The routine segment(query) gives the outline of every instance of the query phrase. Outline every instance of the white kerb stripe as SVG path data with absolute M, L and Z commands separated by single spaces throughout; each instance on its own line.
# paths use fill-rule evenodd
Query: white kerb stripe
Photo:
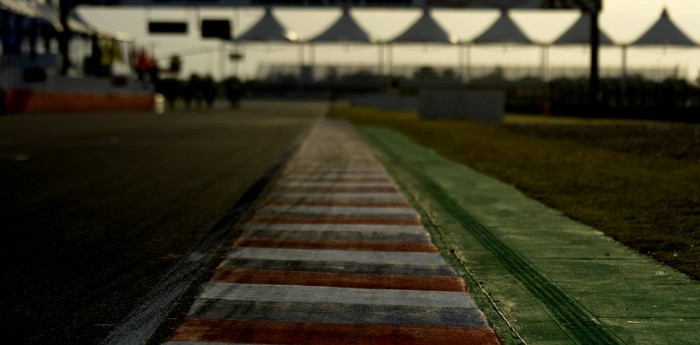
M 334 188 L 397 188 L 393 183 L 380 183 L 346 182 L 283 182 L 285 181 L 278 183 L 277 182 L 276 186 L 290 187 L 302 188 L 307 187 L 312 187 L 319 188 L 323 187 Z
M 361 215 L 384 216 L 390 217 L 398 215 L 413 216 L 419 216 L 413 208 L 399 207 L 349 207 L 327 206 L 303 206 L 291 205 L 289 206 L 266 206 L 260 209 L 257 213 L 272 214 L 298 214 L 321 215 Z
M 370 305 L 393 305 L 453 308 L 476 308 L 474 302 L 463 292 L 458 292 L 385 289 L 340 288 L 336 287 L 290 285 L 246 284 L 215 283 L 206 283 L 198 298 L 246 301 L 288 302 L 323 303 L 363 304 Z
M 262 230 L 285 231 L 307 231 L 316 232 L 320 231 L 337 232 L 380 232 L 395 233 L 418 234 L 427 234 L 426 230 L 421 226 L 386 225 L 354 224 L 283 224 L 261 223 L 247 223 L 241 229 L 248 230 Z
M 244 247 L 240 248 L 232 249 L 226 257 L 230 259 L 246 259 L 269 260 L 294 261 L 349 262 L 355 263 L 421 265 L 427 265 L 432 266 L 437 265 L 446 266 L 445 262 L 439 253 L 403 252 L 356 251 L 330 250 L 302 249 L 285 249 Z
M 292 192 L 288 193 L 282 192 L 273 192 L 269 194 L 269 199 L 292 200 L 302 199 L 303 200 L 335 200 L 358 201 L 406 201 L 405 197 L 400 193 L 390 192 L 392 193 L 304 193 Z

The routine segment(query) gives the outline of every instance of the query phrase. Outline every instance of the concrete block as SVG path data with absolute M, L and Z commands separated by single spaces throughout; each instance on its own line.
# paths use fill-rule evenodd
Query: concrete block
M 501 91 L 469 90 L 425 90 L 420 92 L 419 105 L 419 115 L 421 119 L 443 119 L 466 120 L 489 122 L 503 122 L 505 103 L 505 94 Z

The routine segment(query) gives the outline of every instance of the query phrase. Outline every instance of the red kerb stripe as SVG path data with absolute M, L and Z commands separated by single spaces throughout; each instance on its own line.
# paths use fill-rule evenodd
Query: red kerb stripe
M 272 192 L 277 193 L 395 193 L 399 190 L 393 187 L 375 188 L 336 188 L 320 187 L 316 188 L 310 187 L 293 187 L 287 188 L 283 187 L 273 188 Z
M 390 242 L 375 242 L 353 241 L 310 241 L 267 239 L 241 238 L 236 241 L 234 245 L 240 247 L 286 248 L 305 249 L 324 249 L 347 250 L 381 251 L 402 252 L 437 252 L 437 249 L 430 243 L 416 243 L 406 242 L 402 243 Z
M 298 344 L 319 345 L 323 344 L 348 345 L 352 344 L 401 345 L 427 344 L 434 345 L 472 344 L 487 345 L 502 345 L 492 330 L 455 327 L 440 327 L 396 325 L 313 324 L 309 323 L 222 320 L 189 318 L 174 333 L 170 341 L 189 341 L 272 344 Z
M 375 289 L 394 289 L 411 290 L 467 292 L 467 288 L 458 277 L 452 276 L 381 275 L 314 272 L 243 269 L 226 269 L 220 268 L 215 271 L 211 281 L 219 282 L 245 284 L 265 284 L 288 285 L 322 286 Z
M 368 224 L 391 225 L 421 225 L 420 220 L 416 218 L 411 219 L 401 218 L 375 218 L 365 217 L 361 218 L 357 217 L 293 217 L 271 216 L 254 216 L 251 221 L 253 223 L 269 223 L 292 224 Z
M 409 203 L 401 201 L 374 201 L 370 200 L 366 201 L 338 200 L 308 200 L 304 199 L 294 200 L 277 200 L 273 199 L 266 202 L 266 204 L 273 205 L 281 205 L 285 206 L 288 205 L 311 206 L 333 206 L 356 207 L 403 207 L 408 208 L 412 207 Z

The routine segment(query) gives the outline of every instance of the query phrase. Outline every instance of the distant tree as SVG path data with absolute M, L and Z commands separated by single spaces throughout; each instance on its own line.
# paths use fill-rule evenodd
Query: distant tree
M 443 71 L 441 77 L 446 80 L 454 80 L 458 79 L 458 77 L 456 73 L 453 69 L 447 69 Z
M 440 77 L 439 76 L 435 70 L 431 67 L 425 66 L 418 68 L 414 74 L 414 79 L 421 80 L 432 80 L 437 79 Z

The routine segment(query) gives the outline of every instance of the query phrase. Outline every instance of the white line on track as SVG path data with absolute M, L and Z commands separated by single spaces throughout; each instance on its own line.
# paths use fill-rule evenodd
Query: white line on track
M 244 259 L 298 261 L 350 262 L 355 263 L 403 264 L 414 265 L 436 265 L 445 266 L 446 264 L 439 253 L 399 252 L 355 251 L 331 250 L 301 249 L 286 249 L 245 247 L 231 250 L 227 256 L 230 259 Z
M 292 187 L 296 188 L 313 187 L 344 188 L 342 189 L 351 188 L 396 188 L 395 184 L 391 183 L 361 182 L 335 182 L 337 181 L 329 182 L 287 182 L 283 181 L 275 185 L 281 187 Z
M 426 230 L 420 226 L 383 225 L 351 224 L 277 224 L 255 223 L 249 223 L 241 228 L 247 230 L 262 230 L 285 231 L 308 231 L 315 232 L 319 231 L 338 232 L 382 232 L 395 233 L 418 234 L 427 234 Z
M 316 215 L 353 215 L 360 216 L 365 215 L 390 217 L 399 215 L 406 216 L 413 216 L 418 217 L 417 212 L 411 208 L 401 207 L 352 207 L 330 206 L 303 206 L 291 205 L 289 206 L 266 206 L 258 210 L 258 214 L 263 214 L 267 215 L 274 214 L 293 214 Z
M 319 193 L 279 192 L 273 192 L 268 195 L 268 199 L 275 200 L 337 200 L 360 201 L 366 200 L 367 201 L 406 201 L 405 197 L 401 194 L 396 192 L 382 193 Z
M 326 303 L 362 304 L 377 305 L 397 305 L 430 307 L 477 308 L 474 303 L 464 292 L 383 289 L 344 288 L 338 287 L 290 285 L 246 284 L 217 283 L 206 283 L 199 298 L 246 301 Z

